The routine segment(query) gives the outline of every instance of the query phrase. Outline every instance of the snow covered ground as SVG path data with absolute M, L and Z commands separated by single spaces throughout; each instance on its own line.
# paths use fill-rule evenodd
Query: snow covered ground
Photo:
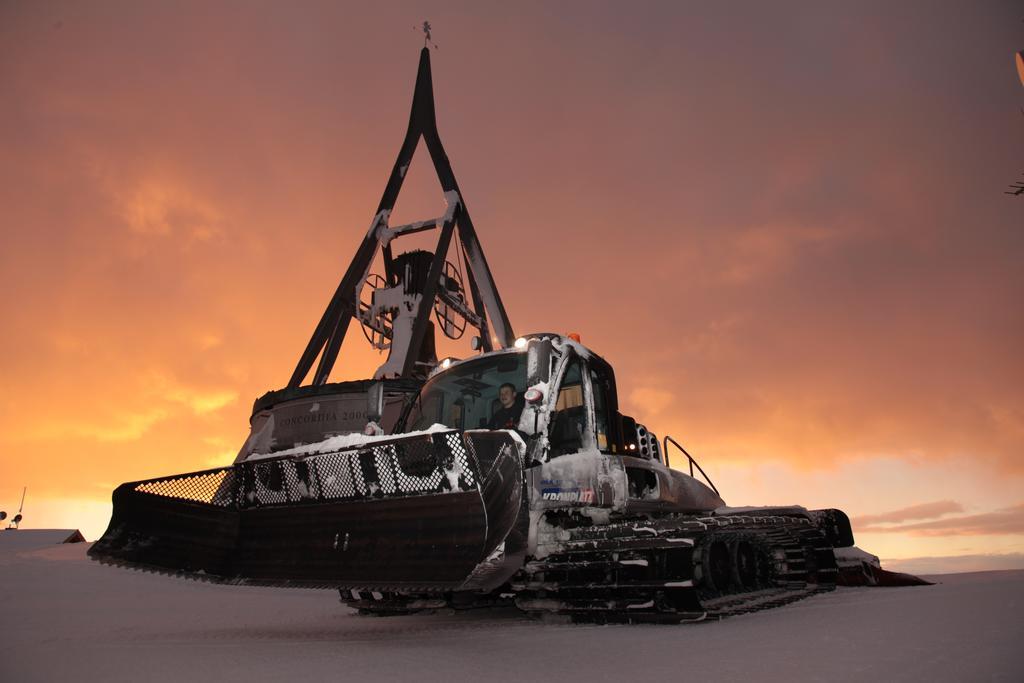
M 932 587 L 876 589 L 846 588 L 773 610 L 711 623 L 679 626 L 579 626 L 530 620 L 511 609 L 370 619 L 339 604 L 333 592 L 208 585 L 103 566 L 86 558 L 87 542 L 34 549 L 0 543 L 0 681 L 365 680 L 467 681 L 524 680 L 680 680 L 697 676 L 702 680 L 871 681 L 1024 681 L 1024 570 L 941 576 Z

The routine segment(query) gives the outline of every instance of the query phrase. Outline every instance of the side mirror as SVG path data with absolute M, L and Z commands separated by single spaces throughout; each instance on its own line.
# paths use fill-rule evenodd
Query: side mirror
M 367 392 L 367 407 L 366 416 L 367 422 L 375 422 L 379 424 L 383 415 L 384 391 L 384 383 L 379 381 L 373 383 L 369 388 Z
M 531 339 L 528 344 L 527 355 L 527 387 L 550 380 L 552 345 L 550 339 Z

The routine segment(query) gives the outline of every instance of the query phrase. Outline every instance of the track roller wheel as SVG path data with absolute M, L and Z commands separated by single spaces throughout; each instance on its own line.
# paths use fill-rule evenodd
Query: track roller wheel
M 708 590 L 717 594 L 724 594 L 728 592 L 733 581 L 733 561 L 729 546 L 724 540 L 713 540 L 704 550 L 702 561 L 703 565 L 702 570 L 704 581 Z
M 733 573 L 732 577 L 734 584 L 746 590 L 756 589 L 760 584 L 763 577 L 759 576 L 759 566 L 757 550 L 752 542 L 747 539 L 740 539 L 731 544 L 733 563 Z

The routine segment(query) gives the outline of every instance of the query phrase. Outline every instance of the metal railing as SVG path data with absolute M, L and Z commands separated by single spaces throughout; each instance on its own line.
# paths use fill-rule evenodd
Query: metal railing
M 690 476 L 693 477 L 695 466 L 716 495 L 720 495 L 718 490 L 708 476 L 693 457 L 686 451 L 686 449 L 671 437 L 666 435 L 663 440 L 663 450 L 666 466 L 669 466 L 669 452 L 667 447 L 670 442 L 674 445 L 688 458 L 689 464 Z

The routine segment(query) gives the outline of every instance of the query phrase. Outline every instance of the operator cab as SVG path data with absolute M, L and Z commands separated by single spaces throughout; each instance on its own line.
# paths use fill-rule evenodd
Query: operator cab
M 438 423 L 457 430 L 512 428 L 530 444 L 531 458 L 538 462 L 585 450 L 596 450 L 602 453 L 631 456 L 662 461 L 657 438 L 632 418 L 619 413 L 614 371 L 607 362 L 574 340 L 554 334 L 536 334 L 520 339 L 514 348 L 488 353 L 440 368 L 430 377 L 408 409 L 398 432 L 421 431 Z M 514 386 L 517 423 L 504 422 L 504 426 L 495 424 L 495 416 L 503 413 L 503 387 Z

